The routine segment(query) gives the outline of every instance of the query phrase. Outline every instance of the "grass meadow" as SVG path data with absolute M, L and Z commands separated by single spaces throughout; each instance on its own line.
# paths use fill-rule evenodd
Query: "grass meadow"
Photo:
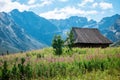
M 40 50 L 36 50 L 22 53 L 12 54 L 0 56 L 0 80 L 120 80 L 120 47 L 111 47 L 107 48 L 73 48 L 72 51 L 68 50 L 68 48 L 63 48 L 63 52 L 62 55 L 55 55 L 53 49 L 54 48 L 45 48 Z

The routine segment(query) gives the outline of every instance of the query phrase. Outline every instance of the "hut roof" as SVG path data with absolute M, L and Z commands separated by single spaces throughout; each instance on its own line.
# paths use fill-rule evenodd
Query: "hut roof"
M 102 35 L 98 29 L 94 28 L 79 28 L 73 27 L 72 29 L 74 36 L 74 43 L 88 43 L 99 44 L 97 43 L 102 44 L 111 44 L 112 42 L 104 36 Z

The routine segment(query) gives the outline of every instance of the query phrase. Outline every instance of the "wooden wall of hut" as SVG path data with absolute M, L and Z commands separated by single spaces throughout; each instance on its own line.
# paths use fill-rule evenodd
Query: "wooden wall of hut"
M 96 48 L 94 47 L 98 48 L 99 47 L 104 48 L 109 47 L 109 44 L 98 44 L 86 43 L 76 43 L 72 46 L 74 47 L 87 48 Z

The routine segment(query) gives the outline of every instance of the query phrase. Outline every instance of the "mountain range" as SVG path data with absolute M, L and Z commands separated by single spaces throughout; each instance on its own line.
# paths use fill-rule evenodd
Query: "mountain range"
M 11 53 L 11 52 L 14 53 L 12 52 L 17 52 L 29 50 L 42 48 L 46 45 L 44 45 L 33 38 L 25 32 L 23 28 L 22 28 L 15 22 L 14 21 L 7 13 L 1 12 L 0 15 L 0 53 L 4 53 L 8 51 Z
M 98 22 L 94 20 L 93 19 L 89 20 L 85 17 L 83 17 L 73 16 L 67 19 L 56 20 L 54 19 L 50 19 L 51 24 L 52 23 L 61 29 L 61 31 L 65 32 L 63 31 L 68 31 L 73 27 L 88 28 L 98 28 L 102 34 L 108 38 L 112 41 L 115 42 L 119 40 L 120 40 L 120 15 L 118 14 L 116 14 L 110 17 L 106 17 L 102 19 L 102 20 Z
M 43 44 L 50 45 L 51 43 L 51 41 L 55 33 L 56 35 L 59 31 L 59 29 L 53 24 L 48 20 L 46 20 L 46 19 L 39 16 L 32 12 L 26 12 L 28 11 L 20 12 L 16 9 L 14 10 L 9 13 L 13 19 L 17 24 L 21 26 L 21 28 L 22 28 L 29 34 L 33 37 L 40 42 L 45 43 Z
M 89 20 L 85 17 L 71 16 L 70 18 L 57 20 L 56 19 L 52 19 L 48 20 L 42 17 L 41 17 L 30 11 L 27 11 L 21 12 L 16 9 L 8 13 L 2 12 L 0 12 L 0 53 L 4 53 L 7 51 L 14 53 L 13 52 L 25 51 L 29 50 L 38 49 L 48 46 L 50 46 L 54 35 L 60 34 L 61 36 L 65 38 L 66 36 L 66 32 L 70 30 L 73 27 L 91 28 L 98 28 L 101 32 L 101 33 L 112 41 L 115 42 L 119 40 L 120 40 L 120 15 L 118 14 L 114 15 L 110 17 L 106 17 L 102 19 L 102 20 L 98 22 L 94 20 Z

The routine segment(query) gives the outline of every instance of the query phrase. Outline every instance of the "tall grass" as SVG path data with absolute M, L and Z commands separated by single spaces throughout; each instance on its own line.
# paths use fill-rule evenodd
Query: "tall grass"
M 6 56 L 0 56 L 0 79 L 5 80 L 32 80 L 36 79 L 41 80 L 46 79 L 59 80 L 70 79 L 74 80 L 75 79 L 77 80 L 82 79 L 86 80 L 90 79 L 95 80 L 102 80 L 100 79 L 107 80 L 111 79 L 114 80 L 119 80 L 120 78 L 120 47 L 116 48 L 107 48 L 103 49 L 99 48 L 81 48 L 83 49 L 78 48 L 74 48 L 72 49 L 74 50 L 70 51 L 66 48 L 63 49 L 63 54 L 60 56 L 54 55 L 53 49 L 51 48 L 47 48 L 40 50 L 27 52 L 23 54 L 23 53 L 4 55 Z

